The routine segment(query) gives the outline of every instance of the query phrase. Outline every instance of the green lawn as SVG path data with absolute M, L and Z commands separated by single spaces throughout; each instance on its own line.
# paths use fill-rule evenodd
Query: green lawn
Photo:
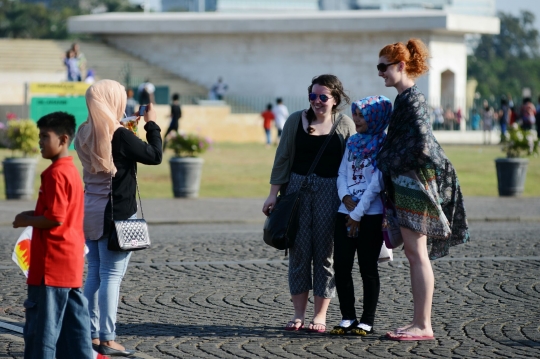
M 243 144 L 219 143 L 214 144 L 214 148 L 203 155 L 204 161 L 203 174 L 200 197 L 265 197 L 268 193 L 269 187 L 268 182 L 275 151 L 275 147 L 267 149 L 263 144 Z M 497 196 L 497 181 L 496 177 L 494 159 L 504 155 L 498 146 L 462 146 L 448 145 L 443 147 L 456 168 L 465 196 Z M 138 177 L 142 196 L 146 198 L 167 198 L 172 197 L 168 160 L 173 152 L 167 152 L 162 164 L 158 166 L 148 166 L 140 165 Z M 540 158 L 536 157 L 530 159 L 524 196 L 540 196 Z M 39 184 L 39 174 L 49 165 L 49 161 L 40 159 L 38 166 L 35 184 L 36 188 L 36 197 Z M 4 181 L 0 181 L 0 199 L 5 199 L 4 186 Z M 11 155 L 10 151 L 0 150 L 0 157 L 6 157 Z M 76 158 L 75 162 L 80 169 L 80 162 Z
M 447 145 L 443 148 L 456 169 L 463 192 L 465 196 L 498 196 L 497 187 L 497 179 L 494 159 L 498 158 L 505 157 L 499 146 L 467 146 Z M 540 196 L 540 157 L 530 157 L 529 162 L 526 181 L 523 196 L 527 196 L 531 197 Z

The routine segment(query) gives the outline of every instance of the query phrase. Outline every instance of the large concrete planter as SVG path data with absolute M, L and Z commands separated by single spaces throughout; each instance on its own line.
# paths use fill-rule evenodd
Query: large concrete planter
M 524 187 L 529 160 L 524 158 L 499 158 L 495 160 L 497 175 L 499 196 L 518 196 L 522 194 L 524 190 Z
M 34 190 L 35 171 L 38 160 L 35 158 L 7 158 L 2 163 L 5 182 L 5 193 L 7 199 L 21 199 L 28 200 L 33 198 Z
M 202 173 L 202 169 L 204 161 L 202 158 L 192 157 L 174 157 L 170 159 L 171 177 L 174 197 L 179 198 L 197 198 L 199 192 Z

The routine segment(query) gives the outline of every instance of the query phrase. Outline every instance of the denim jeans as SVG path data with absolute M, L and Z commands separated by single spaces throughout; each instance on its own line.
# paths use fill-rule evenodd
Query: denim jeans
M 86 282 L 84 288 L 84 295 L 88 300 L 88 306 L 91 324 L 91 335 L 92 339 L 98 338 L 103 341 L 115 340 L 116 335 L 115 330 L 116 317 L 119 298 L 120 285 L 126 271 L 130 257 L 132 252 L 125 252 L 111 251 L 107 249 L 108 238 L 104 238 L 97 240 L 87 240 L 86 243 L 89 249 L 87 256 L 88 264 L 88 272 Z M 137 215 L 133 215 L 130 219 L 135 219 Z
M 28 285 L 28 299 L 24 302 L 26 321 L 24 328 L 25 349 L 24 354 L 24 359 L 68 359 L 72 358 L 93 359 L 93 352 L 91 344 L 90 323 L 86 299 L 79 288 L 64 288 L 47 286 L 43 284 L 38 286 Z

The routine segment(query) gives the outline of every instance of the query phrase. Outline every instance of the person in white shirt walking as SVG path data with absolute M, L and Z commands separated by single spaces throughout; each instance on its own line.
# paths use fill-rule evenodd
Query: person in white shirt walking
M 336 286 L 342 317 L 341 323 L 329 333 L 336 335 L 343 335 L 349 332 L 363 336 L 373 333 L 373 328 L 380 287 L 378 268 L 378 261 L 383 243 L 382 224 L 383 214 L 383 206 L 380 193 L 384 188 L 381 172 L 377 169 L 375 158 L 386 136 L 385 131 L 389 123 L 392 110 L 392 102 L 384 96 L 371 96 L 352 103 L 352 114 L 357 133 L 349 138 L 338 173 L 337 185 L 339 198 L 342 202 L 337 214 L 334 237 L 334 265 Z M 363 313 L 359 321 L 356 316 L 354 291 L 352 273 L 355 253 L 357 253 L 363 285 Z
M 278 145 L 280 140 L 284 125 L 286 121 L 289 116 L 289 112 L 287 108 L 283 103 L 283 101 L 281 98 L 277 98 L 276 101 L 276 107 L 275 105 L 272 111 L 273 111 L 275 119 L 275 124 L 277 128 L 278 133 L 277 136 L 276 145 Z
M 142 105 L 147 105 L 150 103 L 155 104 L 155 92 L 156 88 L 155 87 L 150 81 L 151 80 L 147 78 L 143 83 L 139 85 L 138 90 L 138 96 L 139 104 Z
M 212 100 L 217 100 L 222 101 L 224 98 L 225 94 L 228 89 L 228 85 L 225 83 L 221 77 L 219 77 L 216 83 L 211 87 L 209 99 Z

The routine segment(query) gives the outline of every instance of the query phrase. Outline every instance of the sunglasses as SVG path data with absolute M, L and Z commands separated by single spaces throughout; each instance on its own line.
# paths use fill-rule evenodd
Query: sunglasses
M 321 100 L 321 102 L 325 103 L 330 99 L 333 97 L 328 97 L 327 95 L 323 94 L 318 95 L 314 93 L 310 93 L 309 95 L 309 99 L 310 101 L 314 101 L 318 98 L 317 97 Z
M 390 66 L 396 64 L 397 64 L 401 61 L 396 61 L 398 62 L 395 62 L 387 64 L 383 63 L 379 63 L 377 66 L 378 71 L 383 72 L 385 72 L 388 68 Z

